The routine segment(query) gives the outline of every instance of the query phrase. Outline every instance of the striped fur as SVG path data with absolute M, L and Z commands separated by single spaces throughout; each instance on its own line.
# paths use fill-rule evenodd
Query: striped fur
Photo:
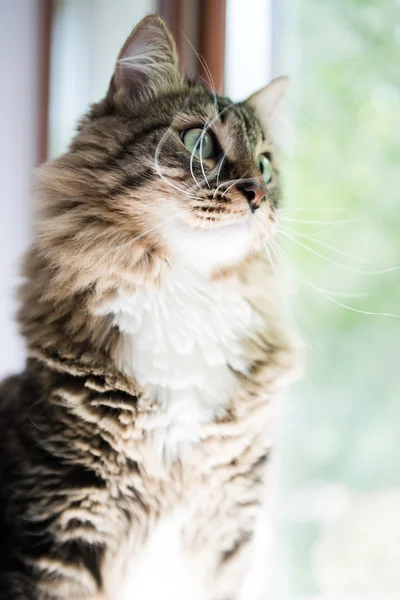
M 140 23 L 123 47 L 106 97 L 84 116 L 66 154 L 39 169 L 37 180 L 37 216 L 34 242 L 26 257 L 19 320 L 27 345 L 29 358 L 24 372 L 3 382 L 0 388 L 0 600 L 134 600 L 150 600 L 155 595 L 152 575 L 145 577 L 144 558 L 150 556 L 153 578 L 160 577 L 160 592 L 168 599 L 228 600 L 237 594 L 249 561 L 251 542 L 262 495 L 263 475 L 271 446 L 274 401 L 296 370 L 297 356 L 280 314 L 281 291 L 264 253 L 264 242 L 273 234 L 280 189 L 275 148 L 268 132 L 268 123 L 248 103 L 234 104 L 179 74 L 174 44 L 162 20 L 152 15 Z M 156 294 L 181 264 L 209 282 L 229 288 L 250 308 L 257 324 L 251 332 L 241 331 L 237 343 L 247 366 L 242 372 L 227 362 L 235 384 L 222 410 L 200 426 L 199 439 L 170 461 L 154 452 L 145 424 L 162 410 L 157 394 L 149 394 L 144 383 L 121 367 L 120 354 L 123 334 L 109 309 L 118 295 Z M 254 157 L 268 151 L 276 171 L 265 202 L 253 215 L 243 194 L 231 181 L 240 178 L 261 179 Z M 219 158 L 201 161 L 192 159 L 178 136 L 184 129 L 208 125 L 219 145 Z M 206 252 L 207 241 L 246 223 L 246 244 L 239 251 L 233 243 L 232 253 Z M 194 239 L 203 241 L 204 264 L 187 260 Z M 161 577 L 184 570 L 186 574 L 173 590 Z M 168 545 L 160 556 L 154 540 L 162 540 Z M 230 234 L 223 234 L 223 246 L 231 244 Z

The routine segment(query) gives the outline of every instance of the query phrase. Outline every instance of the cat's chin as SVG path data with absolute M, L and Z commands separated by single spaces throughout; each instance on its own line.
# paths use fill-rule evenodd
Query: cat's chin
M 215 269 L 231 266 L 243 260 L 250 250 L 252 236 L 248 220 L 244 220 L 231 224 L 220 224 L 208 229 L 199 228 L 193 229 L 181 224 L 170 227 L 166 230 L 165 234 L 174 256 L 179 263 L 190 266 L 196 270 L 204 273 L 208 273 Z

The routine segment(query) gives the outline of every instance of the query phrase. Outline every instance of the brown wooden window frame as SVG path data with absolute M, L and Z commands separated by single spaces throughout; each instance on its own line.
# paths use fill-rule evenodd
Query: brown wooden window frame
M 201 77 L 209 87 L 214 86 L 217 93 L 223 93 L 224 89 L 225 55 L 226 1 L 227 0 L 159 0 L 159 12 L 167 21 L 176 40 L 182 68 L 190 75 L 196 77 Z M 200 55 L 200 59 L 196 57 L 196 52 Z

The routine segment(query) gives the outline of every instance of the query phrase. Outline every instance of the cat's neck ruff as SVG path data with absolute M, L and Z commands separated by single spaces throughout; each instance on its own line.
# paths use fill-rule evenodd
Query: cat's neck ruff
M 224 413 L 230 396 L 234 391 L 237 384 L 237 373 L 246 373 L 249 367 L 242 348 L 242 341 L 249 338 L 257 328 L 258 318 L 247 301 L 221 281 L 212 281 L 207 277 L 186 268 L 177 268 L 169 273 L 158 290 L 144 288 L 131 295 L 120 291 L 112 301 L 103 307 L 102 313 L 113 314 L 113 321 L 121 333 L 116 359 L 118 368 L 127 375 L 136 379 L 148 395 L 159 403 L 160 409 L 148 418 L 145 425 L 163 453 L 174 458 L 186 444 L 200 440 L 201 426 Z

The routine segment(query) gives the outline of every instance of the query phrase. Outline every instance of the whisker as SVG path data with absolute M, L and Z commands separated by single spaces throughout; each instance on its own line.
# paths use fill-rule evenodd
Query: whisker
M 362 298 L 368 297 L 369 294 L 365 292 L 341 292 L 319 288 L 327 294 L 334 297 Z M 288 253 L 278 244 L 276 240 L 272 239 L 269 241 L 272 245 L 279 249 L 282 254 L 284 253 L 288 260 L 290 260 Z M 306 277 L 299 267 L 297 267 L 303 274 L 305 278 Z
M 266 251 L 272 268 L 274 275 L 276 275 L 276 269 L 272 256 L 270 247 L 268 242 L 267 240 L 265 244 L 264 242 L 264 246 Z
M 299 240 L 295 238 L 287 232 L 283 230 L 279 230 L 281 234 L 294 243 L 302 247 L 311 253 L 327 261 L 348 271 L 370 275 L 378 275 L 383 274 L 394 271 L 399 270 L 400 268 L 399 266 L 391 267 L 386 269 L 378 270 L 371 270 L 361 269 L 349 266 L 339 262 L 332 258 L 322 254 Z
M 208 84 L 213 94 L 214 98 L 214 102 L 217 107 L 217 98 L 216 87 L 212 75 L 211 71 L 206 61 L 202 55 L 198 52 L 185 34 L 180 27 L 178 28 L 181 34 L 186 40 L 195 54 L 205 71 L 208 78 Z M 203 79 L 202 77 L 203 81 L 206 81 Z
M 192 151 L 190 159 L 190 169 L 192 177 L 195 183 L 197 188 L 201 187 L 201 185 L 198 181 L 194 174 L 193 167 L 194 153 L 197 147 L 198 141 L 197 141 Z
M 214 122 L 215 120 L 221 116 L 235 104 L 236 103 L 232 102 L 225 107 L 225 108 L 218 112 L 215 116 L 208 124 L 204 129 L 204 131 L 205 134 Z
M 310 318 L 308 312 L 300 295 L 297 295 L 298 305 L 301 309 L 303 315 L 307 323 L 309 329 L 317 346 L 323 354 L 326 352 L 321 341 L 317 334 Z M 325 360 L 324 363 L 328 368 L 330 370 Z
M 214 198 L 219 189 L 225 185 L 227 185 L 231 183 L 236 183 L 240 180 L 236 179 L 233 179 L 235 180 L 230 180 L 223 182 L 219 185 L 218 185 L 216 189 L 215 188 L 214 196 Z
M 350 258 L 361 261 L 366 262 L 378 262 L 369 259 L 348 253 L 330 245 L 323 242 L 307 234 L 300 232 L 288 227 L 281 225 L 280 228 L 278 224 L 278 228 L 282 231 L 283 230 L 294 234 L 298 236 L 309 240 L 319 245 L 332 251 Z
M 200 163 L 204 179 L 209 189 L 210 188 L 211 188 L 205 172 L 203 160 L 203 145 L 204 137 L 205 133 L 203 131 L 202 133 L 199 139 L 200 139 Z
M 245 175 L 247 174 L 248 170 L 244 173 L 243 177 L 240 178 L 227 187 L 227 189 L 222 193 L 222 197 L 224 197 L 227 192 L 236 184 L 240 182 L 242 182 L 242 183 L 246 181 L 244 178 Z
M 148 234 L 158 229 L 164 225 L 172 220 L 177 218 L 190 212 L 194 212 L 196 210 L 192 206 L 189 210 L 181 211 L 173 215 L 157 225 L 150 228 L 141 234 L 132 239 L 117 248 L 122 248 L 126 246 L 134 243 Z
M 321 362 L 327 369 L 328 371 L 332 371 L 326 361 L 312 346 L 302 330 L 300 328 L 295 317 L 293 309 L 287 297 L 282 295 L 282 301 L 288 306 L 292 320 L 294 326 L 301 339 L 305 345 Z M 320 341 L 317 336 L 313 327 L 310 321 L 307 316 L 307 321 L 308 323 L 314 338 L 322 353 L 324 353 L 324 349 Z M 272 250 L 278 262 L 280 258 L 277 253 L 273 246 L 271 246 L 271 250 Z M 275 243 L 273 239 L 269 240 L 273 243 Z M 304 310 L 305 316 L 306 314 L 305 308 Z M 305 306 L 302 304 L 303 308 Z
M 231 184 L 233 184 L 228 187 L 232 187 L 235 183 L 245 183 L 247 182 L 252 183 L 256 185 L 261 189 L 268 193 L 268 190 L 262 186 L 260 186 L 258 182 L 258 178 L 255 177 L 251 178 L 244 178 L 244 176 L 233 180 L 229 180 L 222 183 L 216 188 L 215 193 L 216 194 L 221 187 Z M 246 171 L 244 175 L 248 172 Z
M 359 217 L 351 219 L 339 220 L 330 221 L 328 220 L 319 220 L 299 219 L 279 216 L 279 220 L 282 221 L 293 222 L 297 223 L 325 225 L 334 225 L 354 223 L 363 219 L 363 217 Z
M 235 104 L 236 103 L 232 102 L 225 107 L 225 108 L 220 111 L 218 111 L 216 115 L 209 122 L 203 130 L 203 131 L 200 137 L 201 137 L 201 141 L 202 141 L 206 133 L 211 126 L 215 121 L 217 119 Z M 202 159 L 202 148 L 201 151 L 201 165 L 203 173 L 203 175 L 208 186 L 210 189 L 210 186 L 206 176 L 204 170 Z
M 159 164 L 159 157 L 161 150 L 163 144 L 167 135 L 171 132 L 172 124 L 171 125 L 162 136 L 157 146 L 154 157 L 154 167 L 156 172 L 160 178 L 172 188 L 178 191 L 183 193 L 189 197 L 195 199 L 201 200 L 203 199 L 174 184 L 167 178 L 162 174 Z M 225 107 L 215 115 L 203 130 L 201 137 L 204 136 L 208 129 L 209 129 L 216 119 L 220 117 L 236 103 L 232 102 Z M 201 187 L 201 185 L 194 176 L 194 173 L 191 174 L 195 182 L 195 187 Z M 204 166 L 202 165 L 203 174 L 206 181 L 208 181 L 206 176 L 204 172 Z M 193 168 L 193 161 L 191 164 L 191 172 Z M 177 119 L 175 118 L 173 122 Z
M 319 212 L 348 212 L 348 209 L 344 208 L 336 208 L 327 207 L 329 208 L 321 207 L 314 207 L 310 206 L 312 207 L 291 207 L 279 208 L 280 213 L 281 212 L 314 212 L 312 213 Z
M 216 188 L 218 191 L 219 184 L 219 180 L 220 174 L 222 167 L 223 164 L 227 155 L 227 152 L 224 152 L 222 159 L 220 161 L 218 170 L 217 174 L 217 178 L 216 182 L 217 184 L 217 188 Z M 215 198 L 215 193 L 214 196 Z
M 275 241 L 275 245 L 277 250 L 285 256 L 292 266 L 287 265 L 290 269 L 294 276 L 308 286 L 321 294 L 331 302 L 343 308 L 359 314 L 374 316 L 392 317 L 393 318 L 400 319 L 400 315 L 391 313 L 383 313 L 372 311 L 366 311 L 349 306 L 335 299 L 332 295 L 321 288 L 317 286 L 294 265 L 292 260 L 290 259 L 288 255 Z
M 202 155 L 203 142 L 204 138 L 204 130 L 197 140 L 191 153 L 190 162 L 190 169 L 192 177 L 195 183 L 195 187 L 200 188 L 202 187 L 202 184 L 198 182 L 198 181 L 194 174 L 193 167 L 193 163 L 195 154 L 194 154 L 200 143 L 200 162 L 204 180 L 207 184 L 210 189 L 210 186 L 207 177 L 205 173 Z
M 154 165 L 156 172 L 161 179 L 171 187 L 176 190 L 183 193 L 189 197 L 196 199 L 202 199 L 199 197 L 194 195 L 174 184 L 162 174 L 161 170 L 160 170 L 158 157 L 161 150 L 162 144 L 166 135 L 172 130 L 172 124 L 163 135 L 160 140 L 157 146 L 154 157 Z
M 217 118 L 218 118 L 234 105 L 236 103 L 232 102 L 230 104 L 216 114 L 209 122 L 204 128 L 201 135 L 196 143 L 195 147 L 193 151 L 197 148 L 197 144 L 200 142 L 202 143 L 205 135 L 208 130 Z M 202 159 L 202 146 L 200 153 L 201 154 L 200 161 L 204 179 L 210 189 L 209 182 L 205 173 L 204 167 Z M 197 186 L 201 188 L 201 184 L 198 183 L 196 179 L 195 179 Z M 191 164 L 191 170 L 192 168 L 192 163 Z M 192 161 L 192 156 L 190 160 Z M 213 171 L 211 169 L 211 174 Z

